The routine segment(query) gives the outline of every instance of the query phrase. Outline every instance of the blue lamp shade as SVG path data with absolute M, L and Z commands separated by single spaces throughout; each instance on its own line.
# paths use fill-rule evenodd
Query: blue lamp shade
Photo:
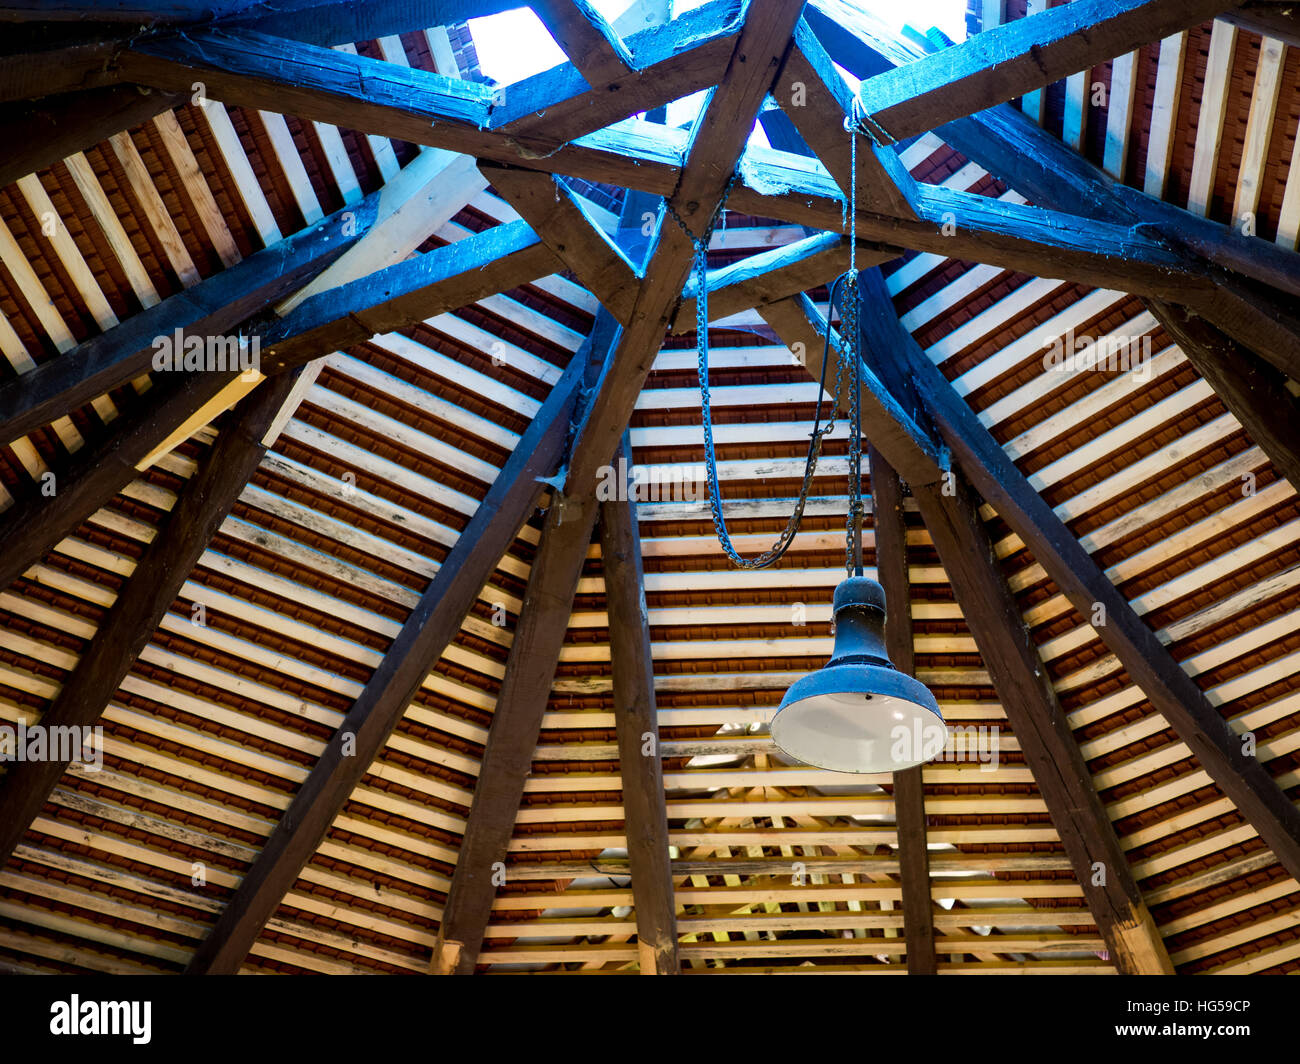
M 936 700 L 923 684 L 898 670 L 891 664 L 884 646 L 885 596 L 878 582 L 858 575 L 840 582 L 834 594 L 835 649 L 827 666 L 791 684 L 770 725 L 773 741 L 785 753 L 806 764 L 841 772 L 876 774 L 901 771 L 937 757 L 946 746 L 947 730 Z

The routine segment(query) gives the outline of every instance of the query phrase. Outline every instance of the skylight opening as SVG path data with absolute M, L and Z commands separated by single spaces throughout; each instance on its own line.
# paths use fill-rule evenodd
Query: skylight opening
M 488 16 L 469 19 L 469 25 L 483 74 L 502 85 L 511 85 L 568 61 L 535 13 L 527 6 Z M 966 39 L 966 0 L 813 0 L 814 5 L 844 25 L 852 22 L 844 16 L 849 12 L 860 12 L 897 33 L 907 26 L 921 35 L 934 26 L 955 42 Z M 636 0 L 592 0 L 594 7 L 614 25 Z M 672 0 L 671 8 L 674 19 L 699 7 L 709 0 Z

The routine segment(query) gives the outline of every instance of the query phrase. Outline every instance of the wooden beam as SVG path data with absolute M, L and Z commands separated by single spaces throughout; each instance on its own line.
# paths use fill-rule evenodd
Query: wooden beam
M 1231 85 L 1231 71 L 1235 54 L 1237 27 L 1217 19 L 1213 25 L 1201 102 L 1197 122 L 1191 174 L 1188 184 L 1187 210 L 1194 215 L 1208 216 L 1222 140 L 1224 119 Z
M 887 609 L 885 631 L 886 648 L 891 662 L 900 671 L 914 676 L 914 646 L 903 493 L 899 477 L 876 447 L 869 447 L 869 463 L 872 493 L 872 521 L 878 578 L 884 590 Z M 897 832 L 908 974 L 933 975 L 937 970 L 922 765 L 893 774 L 893 795 Z
M 169 387 L 158 385 L 134 401 L 96 441 L 90 441 L 73 455 L 50 470 L 49 479 L 35 485 L 0 516 L 0 588 L 7 587 L 137 476 L 138 467 L 173 430 L 239 374 L 235 372 L 188 375 Z
M 1168 335 L 1178 346 L 1281 474 L 1300 491 L 1300 404 L 1287 389 L 1284 376 L 1259 356 L 1186 308 L 1148 299 L 1146 306 Z
M 617 498 L 601 503 L 601 553 L 608 614 L 613 693 L 626 837 L 636 919 L 641 974 L 680 974 L 673 876 L 670 860 L 666 797 L 659 747 L 658 721 L 639 532 L 633 501 Z M 626 437 L 619 456 L 631 465 L 631 447 Z
M 599 507 L 594 490 L 583 497 L 552 497 L 531 568 L 480 764 L 478 776 L 432 954 L 430 974 L 474 974 L 500 881 L 497 874 L 504 865 L 531 769 L 562 648 L 566 638 L 574 597 L 590 545 Z M 607 313 L 598 313 L 592 333 L 574 357 L 584 368 L 584 385 L 592 383 L 617 328 Z
M 1224 0 L 1076 0 L 971 36 L 964 42 L 864 80 L 860 95 L 868 122 L 887 142 L 896 142 L 1049 85 L 1077 71 L 1098 64 L 1144 44 L 1197 25 L 1222 11 Z
M 655 110 L 682 96 L 714 86 L 732 54 L 741 30 L 741 5 L 732 0 L 714 0 L 682 14 L 659 27 L 633 36 L 626 42 L 632 56 L 632 70 L 618 77 L 592 83 L 588 92 L 588 81 L 574 64 L 565 64 L 497 91 L 490 118 L 491 127 L 507 135 L 523 149 L 544 153 L 563 143 L 612 124 L 638 112 Z
M 350 219 L 339 213 L 163 301 L 0 387 L 0 440 L 15 439 L 150 371 L 160 338 L 174 347 L 176 331 L 180 330 L 183 343 L 192 337 L 200 341 L 227 333 L 313 277 L 367 230 L 374 216 L 373 204 L 353 207 Z
M 538 478 L 551 476 L 563 453 L 573 406 L 583 374 L 582 359 L 574 357 L 548 396 L 380 663 L 281 819 L 206 940 L 195 953 L 187 972 L 203 974 L 235 973 L 256 938 L 323 839 L 337 815 L 384 746 L 428 672 L 456 634 L 467 611 L 536 504 L 543 487 Z
M 961 477 L 956 477 L 952 496 L 937 484 L 913 490 L 945 570 L 1013 730 L 1114 963 L 1124 974 L 1173 974 L 1173 966 L 1144 901 L 1036 647 L 998 565 L 992 540 L 978 513 L 978 503 Z
M 589 83 L 594 86 L 617 80 L 631 72 L 632 60 L 630 52 L 604 17 L 586 0 L 535 0 L 532 7 L 551 35 Z
M 709 271 L 707 280 L 709 317 L 717 320 L 750 308 L 766 306 L 828 283 L 849 267 L 849 249 L 847 240 L 835 233 L 822 233 L 748 257 L 728 266 Z M 693 276 L 687 283 L 684 299 L 670 328 L 675 334 L 695 329 L 698 282 Z M 901 250 L 859 242 L 857 260 L 860 268 L 881 264 L 902 254 Z
M 853 94 L 805 20 L 801 20 L 795 32 L 795 45 L 786 60 L 773 94 L 799 134 L 847 194 L 850 190 L 851 157 L 850 138 L 843 125 L 845 118 L 853 114 Z M 859 136 L 857 147 L 858 203 L 863 210 L 900 217 L 915 217 L 909 202 L 909 192 L 915 183 L 892 148 L 876 145 L 869 136 Z
M 1091 617 L 1100 605 L 1106 619 L 1096 632 L 1158 712 L 1168 721 L 1224 794 L 1231 799 L 1291 874 L 1300 877 L 1300 813 L 1256 758 L 1245 755 L 1238 736 L 1100 568 L 952 387 L 895 317 L 895 327 L 885 341 L 903 354 L 927 411 L 973 485 L 1009 524 L 1082 617 Z M 893 312 L 887 291 L 877 270 L 863 273 L 863 284 L 883 321 Z
M 433 971 L 473 975 L 497 890 L 497 867 L 505 860 L 532 763 L 562 645 L 565 640 L 574 594 L 588 551 L 598 509 L 593 492 L 584 498 L 569 498 L 549 509 L 529 578 L 482 757 L 472 803 L 443 912 L 433 956 Z M 454 964 L 446 952 L 455 952 Z
M 6 186 L 27 174 L 42 170 L 115 134 L 140 124 L 184 102 L 186 97 L 176 94 L 140 90 L 130 85 L 115 85 L 98 89 L 46 97 L 35 101 L 19 101 L 0 105 L 0 137 L 9 147 L 0 163 L 0 187 Z
M 1240 28 L 1267 38 L 1273 38 L 1291 47 L 1300 47 L 1300 13 L 1294 5 L 1261 0 L 1261 2 L 1248 2 L 1232 10 L 1226 11 L 1219 16 L 1222 20 L 1234 24 Z
M 559 263 L 523 220 L 501 225 L 399 263 L 329 291 L 310 297 L 284 318 L 269 323 L 262 334 L 262 365 L 264 373 L 275 373 L 394 330 L 461 307 L 553 273 Z
M 621 324 L 628 323 L 641 277 L 617 244 L 611 240 L 586 207 L 562 179 L 540 172 L 480 163 L 480 170 L 487 180 L 521 216 L 556 256 Z
M 311 296 L 364 277 L 403 261 L 487 186 L 471 158 L 436 149 L 425 149 L 377 192 L 375 221 L 368 231 L 314 279 L 276 307 L 276 312 L 283 317 Z
M 294 383 L 294 375 L 288 373 L 240 406 L 219 431 L 218 437 L 185 487 L 65 682 L 39 720 L 42 727 L 88 727 L 94 724 L 162 620 L 217 529 L 265 454 L 267 433 Z M 67 760 L 18 762 L 0 780 L 0 868 L 5 864 L 69 764 Z

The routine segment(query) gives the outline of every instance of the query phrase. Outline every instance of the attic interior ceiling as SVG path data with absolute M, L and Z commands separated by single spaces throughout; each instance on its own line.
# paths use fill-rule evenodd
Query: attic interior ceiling
M 687 12 L 640 0 L 620 14 L 565 0 L 532 5 L 569 61 L 503 88 L 481 75 L 470 19 L 508 9 L 499 2 L 0 4 L 0 182 L 0 718 L 5 725 L 97 728 L 96 759 L 3 760 L 0 778 L 0 967 L 11 972 L 488 973 L 1300 973 L 1300 416 L 1300 258 L 1300 18 L 1289 4 L 1138 0 L 971 0 L 965 42 L 888 24 L 881 0 L 712 0 Z M 842 575 L 848 484 L 844 419 L 826 441 L 799 536 L 774 569 L 739 571 L 721 551 L 696 477 L 703 463 L 690 240 L 727 196 L 709 245 L 710 381 L 724 513 L 741 553 L 758 554 L 783 529 L 801 479 L 817 396 L 829 282 L 847 267 L 848 113 L 859 113 L 857 260 L 865 294 L 866 565 L 890 593 L 890 655 L 936 694 L 953 737 L 940 759 L 899 776 L 850 776 L 796 764 L 774 748 L 767 726 L 786 687 L 830 656 L 830 594 Z M 596 486 L 620 453 L 648 484 L 639 499 L 597 499 Z M 1063 371 L 1048 356 L 1096 342 L 1137 362 Z M 170 367 L 154 360 L 176 349 L 208 361 Z

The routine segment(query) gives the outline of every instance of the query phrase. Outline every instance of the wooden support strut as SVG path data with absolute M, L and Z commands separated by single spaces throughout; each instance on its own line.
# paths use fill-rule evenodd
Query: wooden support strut
M 386 654 L 281 819 L 206 940 L 196 952 L 186 972 L 198 974 L 234 973 L 266 924 L 397 725 L 425 676 L 459 629 L 464 616 L 535 505 L 543 487 L 538 478 L 552 475 L 563 453 L 583 367 L 575 357 L 558 380 Z
M 532 763 L 576 592 L 597 517 L 597 502 L 594 490 L 584 496 L 562 499 L 557 492 L 548 510 L 518 618 L 480 767 L 477 781 L 433 951 L 432 974 L 474 974 L 510 842 Z M 607 313 L 601 312 L 586 343 L 573 358 L 583 364 L 588 382 L 606 355 L 615 327 Z
M 601 503 L 601 545 L 608 614 L 613 691 L 626 836 L 636 919 L 641 974 L 680 974 L 673 877 L 669 852 L 669 835 L 654 686 L 654 672 L 644 590 L 644 580 L 635 502 L 622 496 Z M 631 462 L 631 443 L 626 437 L 616 462 Z
M 914 645 L 902 484 L 879 450 L 871 447 L 868 454 L 872 493 L 872 516 L 878 578 L 884 590 L 887 609 L 885 629 L 886 648 L 891 662 L 901 672 L 914 676 Z M 936 975 L 937 969 L 922 765 L 893 774 L 893 793 L 898 842 L 908 973 L 915 975 Z
M 285 374 L 241 403 L 220 428 L 216 442 L 199 462 L 199 468 L 182 489 L 176 503 L 99 626 L 70 676 L 39 720 L 42 727 L 88 727 L 94 724 L 168 611 L 212 537 L 267 451 L 266 435 L 294 385 L 296 374 Z M 67 768 L 67 760 L 21 761 L 0 778 L 0 868 L 5 863 Z
M 1300 879 L 1300 813 L 1259 761 L 1245 754 L 1238 736 L 1055 513 L 897 319 L 879 270 L 863 272 L 864 322 L 870 313 L 879 325 L 884 342 L 902 356 L 927 413 L 974 486 L 1014 530 L 1082 617 L 1090 617 L 1099 605 L 1106 619 L 1096 632 L 1226 796 L 1230 798 L 1291 874 Z

